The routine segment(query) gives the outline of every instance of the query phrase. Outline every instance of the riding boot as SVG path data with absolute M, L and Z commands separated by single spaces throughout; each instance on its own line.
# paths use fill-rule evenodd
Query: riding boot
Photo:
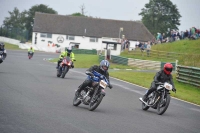
M 85 80 L 78 88 L 77 92 L 79 93 L 86 87 L 90 85 L 92 81 L 90 80 Z

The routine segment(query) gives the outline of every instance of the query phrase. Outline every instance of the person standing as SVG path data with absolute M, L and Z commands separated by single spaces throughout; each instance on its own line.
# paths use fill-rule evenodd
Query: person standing
M 147 55 L 149 58 L 151 47 L 150 43 L 149 41 L 146 48 Z

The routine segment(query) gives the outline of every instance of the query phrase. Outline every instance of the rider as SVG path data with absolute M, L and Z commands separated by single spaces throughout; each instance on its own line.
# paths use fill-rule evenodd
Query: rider
M 58 69 L 60 63 L 62 62 L 63 58 L 64 57 L 69 56 L 71 58 L 72 62 L 71 67 L 74 68 L 74 64 L 73 61 L 77 61 L 75 59 L 74 52 L 73 54 L 71 47 L 70 49 L 68 46 L 67 51 L 62 52 L 59 57 L 59 60 L 57 62 L 57 67 L 56 68 Z
M 103 60 L 101 61 L 99 66 L 96 65 L 92 66 L 88 69 L 87 69 L 85 73 L 88 75 L 92 76 L 92 77 L 94 76 L 92 72 L 95 70 L 96 71 L 101 74 L 105 76 L 109 82 L 110 82 L 109 79 L 109 72 L 108 74 L 109 62 L 107 60 Z M 79 93 L 87 86 L 91 86 L 92 85 L 92 81 L 88 79 L 87 79 L 78 87 L 80 88 L 76 91 Z M 109 85 L 110 90 L 112 87 L 112 85 L 110 84 Z
M 29 55 L 31 51 L 33 56 L 34 54 L 34 50 L 32 46 L 28 49 L 28 55 Z
M 0 55 L 4 57 L 1 59 L 0 58 L 0 62 L 1 64 L 6 57 L 7 55 L 5 47 L 4 49 L 5 46 L 3 42 L 0 42 Z
M 156 83 L 160 82 L 164 83 L 165 82 L 169 82 L 173 87 L 173 91 L 176 91 L 173 81 L 173 77 L 172 77 L 171 73 L 173 69 L 173 67 L 171 63 L 166 63 L 163 68 L 163 70 L 161 70 L 155 74 L 157 75 L 154 76 L 154 80 L 151 84 L 151 87 L 150 88 L 143 97 L 143 101 L 146 101 L 147 98 L 149 94 L 150 94 L 154 91 L 155 91 L 157 87 Z

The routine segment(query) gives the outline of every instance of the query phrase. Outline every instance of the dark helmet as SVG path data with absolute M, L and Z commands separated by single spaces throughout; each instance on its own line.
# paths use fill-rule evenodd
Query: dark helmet
M 110 64 L 109 61 L 105 60 L 102 60 L 100 63 L 100 69 L 105 72 L 106 71 L 108 70 Z
M 164 66 L 163 71 L 164 69 L 165 74 L 169 75 L 169 73 L 170 75 L 173 69 L 173 65 L 170 63 L 166 63 Z

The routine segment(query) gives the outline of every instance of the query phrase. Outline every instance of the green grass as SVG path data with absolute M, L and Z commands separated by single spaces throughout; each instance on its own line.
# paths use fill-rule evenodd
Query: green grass
M 78 68 L 88 68 L 92 66 L 93 65 L 99 65 L 99 60 L 98 62 L 99 56 L 97 55 L 93 55 L 79 54 L 75 54 L 76 61 L 74 63 L 75 67 Z M 110 68 L 113 69 L 111 68 L 124 69 L 135 69 L 135 67 L 131 67 L 126 65 L 120 65 L 112 63 L 110 63 Z M 50 62 L 57 62 L 58 60 L 58 58 L 50 60 Z
M 5 45 L 5 49 L 17 50 L 21 50 L 18 45 L 14 45 L 9 43 L 4 43 Z
M 114 71 L 116 72 L 111 71 L 110 74 L 110 76 L 132 83 L 148 88 L 150 87 L 152 80 L 153 82 L 153 78 L 155 74 L 155 73 L 136 72 L 134 71 Z M 197 88 L 197 87 L 182 83 L 176 81 L 176 79 L 174 78 L 174 83 L 177 90 L 177 93 L 173 93 L 172 91 L 171 96 L 172 96 L 186 101 L 200 105 L 200 88 Z M 175 77 L 175 75 L 175 74 L 172 76 Z
M 162 58 L 162 56 L 154 57 L 148 57 L 146 56 L 146 52 L 142 53 L 145 55 L 140 54 L 140 51 L 139 54 L 141 55 L 131 54 L 129 54 L 134 52 L 133 51 L 129 53 L 128 52 L 129 51 L 122 52 L 120 56 L 130 58 L 134 58 L 138 59 L 149 60 L 165 62 L 175 62 L 177 59 L 179 65 L 189 66 L 200 67 L 200 39 L 196 40 L 184 40 L 178 41 L 171 43 L 166 43 L 155 45 L 153 45 L 151 49 L 157 51 L 169 52 L 167 53 L 173 52 L 179 54 L 184 54 L 179 57 L 175 57 L 172 59 L 166 58 Z

